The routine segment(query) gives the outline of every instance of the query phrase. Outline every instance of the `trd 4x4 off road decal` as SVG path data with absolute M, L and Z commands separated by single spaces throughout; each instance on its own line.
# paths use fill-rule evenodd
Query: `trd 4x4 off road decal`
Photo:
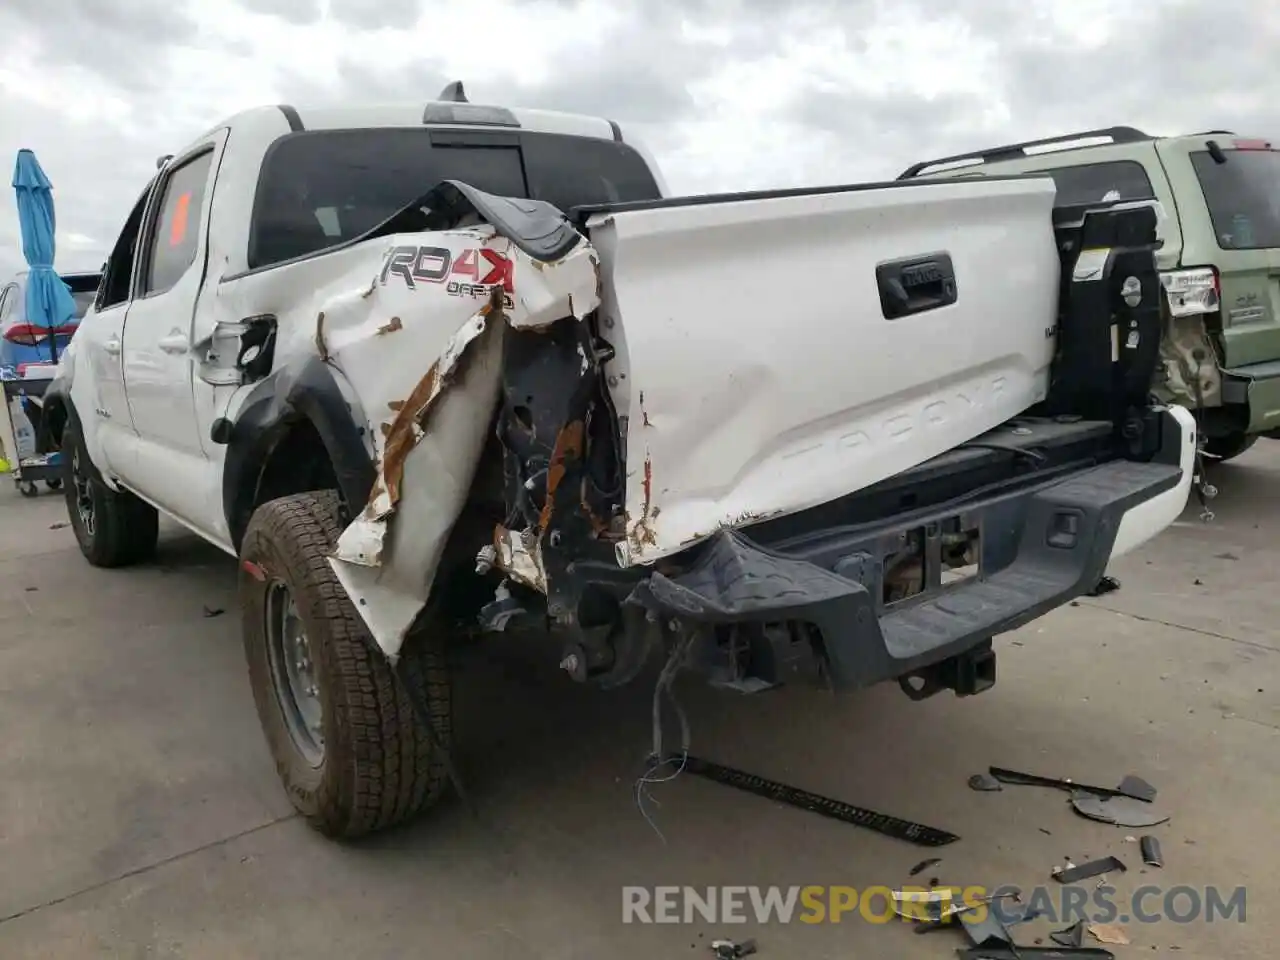
M 392 248 L 385 257 L 378 281 L 385 286 L 391 276 L 399 277 L 409 289 L 416 289 L 419 283 L 445 284 L 447 295 L 479 297 L 488 296 L 490 287 L 501 284 L 508 307 L 512 306 L 514 262 L 504 254 L 485 248 L 467 248 L 455 253 L 446 247 L 406 245 Z

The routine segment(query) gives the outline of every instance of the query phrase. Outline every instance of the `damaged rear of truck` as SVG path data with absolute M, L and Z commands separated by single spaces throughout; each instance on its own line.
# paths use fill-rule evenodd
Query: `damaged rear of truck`
M 992 640 L 1093 589 L 1113 558 L 1152 538 L 1180 514 L 1190 489 L 1196 445 L 1191 414 L 1151 399 L 1161 329 L 1154 210 L 1149 203 L 1059 207 L 1047 176 L 887 184 L 669 198 L 648 155 L 626 144 L 616 124 L 466 105 L 460 92 L 395 125 L 348 111 L 304 132 L 295 112 L 286 131 L 223 136 L 203 199 L 208 234 L 192 257 L 205 269 L 192 305 L 190 385 L 208 437 L 185 445 L 147 438 L 143 388 L 128 393 L 134 433 L 87 424 L 95 399 L 91 361 L 74 357 L 61 370 L 73 457 L 68 489 L 96 491 L 97 533 L 84 534 L 83 503 L 67 494 L 78 538 L 90 562 L 125 562 L 100 543 L 109 510 L 160 508 L 240 558 L 243 636 L 258 710 L 287 793 L 317 828 L 348 837 L 402 821 L 438 797 L 450 778 L 447 647 L 460 636 L 533 629 L 571 679 L 608 688 L 632 682 L 656 662 L 743 693 L 806 680 L 842 691 L 895 680 L 910 697 L 983 692 L 996 680 Z M 340 217 L 413 181 L 426 192 L 355 236 L 343 236 Z M 307 150 L 338 143 L 348 162 L 316 164 L 332 187 L 307 182 Z M 538 153 L 600 157 L 581 169 L 542 163 Z M 290 194 L 291 220 L 261 198 L 275 188 Z M 162 454 L 178 484 L 136 466 Z M 222 491 L 217 510 L 203 516 L 201 488 Z M 124 380 L 129 387 L 130 326 L 124 327 Z
M 387 239 L 356 324 L 338 319 L 322 349 L 352 383 L 365 409 L 389 412 L 375 434 L 378 473 L 370 496 L 339 537 L 330 563 L 378 647 L 394 661 L 433 605 L 432 630 L 449 623 L 484 632 L 534 628 L 572 679 L 611 688 L 635 680 L 654 659 L 704 674 L 715 684 L 747 693 L 806 679 L 841 691 L 893 680 L 914 700 L 945 690 L 974 695 L 995 683 L 993 639 L 1094 588 L 1110 561 L 1168 526 L 1186 505 L 1196 441 L 1189 413 L 1154 403 L 1148 393 L 1158 354 L 1160 288 L 1152 257 L 1155 213 L 1149 206 L 1055 210 L 1050 180 L 1014 180 L 933 188 L 870 186 L 617 204 L 563 211 L 545 204 L 489 195 L 462 183 L 443 184 Z M 459 298 L 447 279 L 456 263 L 480 264 L 481 279 Z M 442 338 L 439 349 L 405 351 L 423 328 Z
M 390 239 L 366 295 L 381 299 L 381 313 L 323 342 L 324 353 L 349 377 L 365 408 L 391 411 L 376 433 L 378 473 L 368 500 L 339 537 L 331 564 L 381 650 L 394 660 L 432 593 L 457 593 L 459 577 L 493 584 L 473 618 L 483 631 L 536 622 L 560 638 L 559 662 L 576 679 L 608 686 L 631 681 L 655 653 L 692 634 L 686 660 L 726 686 L 760 690 L 800 666 L 838 689 L 897 679 L 911 696 L 979 692 L 995 681 L 991 636 L 1021 625 L 1097 585 L 1109 560 L 1147 540 L 1181 513 L 1191 480 L 1195 436 L 1185 411 L 1151 402 L 1159 315 L 1150 206 L 1054 210 L 1051 181 L 1016 179 L 923 190 L 878 185 L 615 204 L 570 211 L 446 182 L 388 230 L 424 230 Z M 465 293 L 479 304 L 459 325 L 428 323 L 447 339 L 409 391 L 401 373 L 421 362 L 398 342 L 439 309 L 465 313 L 446 277 L 470 257 L 486 274 Z

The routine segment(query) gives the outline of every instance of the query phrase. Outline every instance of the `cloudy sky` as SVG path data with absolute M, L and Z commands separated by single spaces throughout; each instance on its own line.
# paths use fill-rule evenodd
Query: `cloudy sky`
M 97 268 L 159 155 L 173 152 L 226 114 L 261 103 L 429 99 L 452 79 L 462 79 L 472 101 L 585 112 L 633 122 L 655 152 L 673 190 L 681 193 L 892 178 L 912 160 L 1071 130 L 1122 123 L 1167 133 L 1222 127 L 1262 135 L 1280 134 L 1280 6 L 1269 0 L 949 0 L 524 0 L 179 0 L 4 0 L 0 7 L 0 159 L 9 166 L 18 147 L 34 148 L 56 188 L 59 269 Z M 22 263 L 11 190 L 0 207 L 0 278 Z

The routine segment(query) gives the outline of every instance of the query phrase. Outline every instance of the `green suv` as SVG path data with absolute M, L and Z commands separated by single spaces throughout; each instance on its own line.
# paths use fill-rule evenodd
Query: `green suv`
M 1049 175 L 1056 181 L 1059 205 L 1114 201 L 1158 200 L 1160 213 L 1158 260 L 1165 293 L 1165 329 L 1161 345 L 1164 373 L 1155 390 L 1163 401 L 1182 404 L 1196 412 L 1208 457 L 1225 461 L 1246 451 L 1261 435 L 1280 439 L 1280 153 L 1269 141 L 1218 130 L 1177 137 L 1155 137 L 1130 127 L 1112 127 L 995 148 L 913 164 L 897 179 L 1028 174 Z

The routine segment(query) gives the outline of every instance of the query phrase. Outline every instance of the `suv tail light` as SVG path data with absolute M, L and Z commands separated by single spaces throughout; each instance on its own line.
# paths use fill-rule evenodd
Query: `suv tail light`
M 48 329 L 27 323 L 13 325 L 3 333 L 4 339 L 16 344 L 28 346 L 34 346 L 45 340 L 49 333 Z
M 1178 317 L 1216 313 L 1220 306 L 1220 282 L 1216 269 L 1212 267 L 1200 267 L 1160 272 L 1161 284 L 1165 292 L 1171 316 Z
M 28 323 L 13 324 L 3 335 L 4 339 L 12 343 L 25 346 L 35 346 L 41 343 L 51 334 L 62 336 L 70 336 L 76 331 L 76 325 L 64 325 L 52 329 Z

